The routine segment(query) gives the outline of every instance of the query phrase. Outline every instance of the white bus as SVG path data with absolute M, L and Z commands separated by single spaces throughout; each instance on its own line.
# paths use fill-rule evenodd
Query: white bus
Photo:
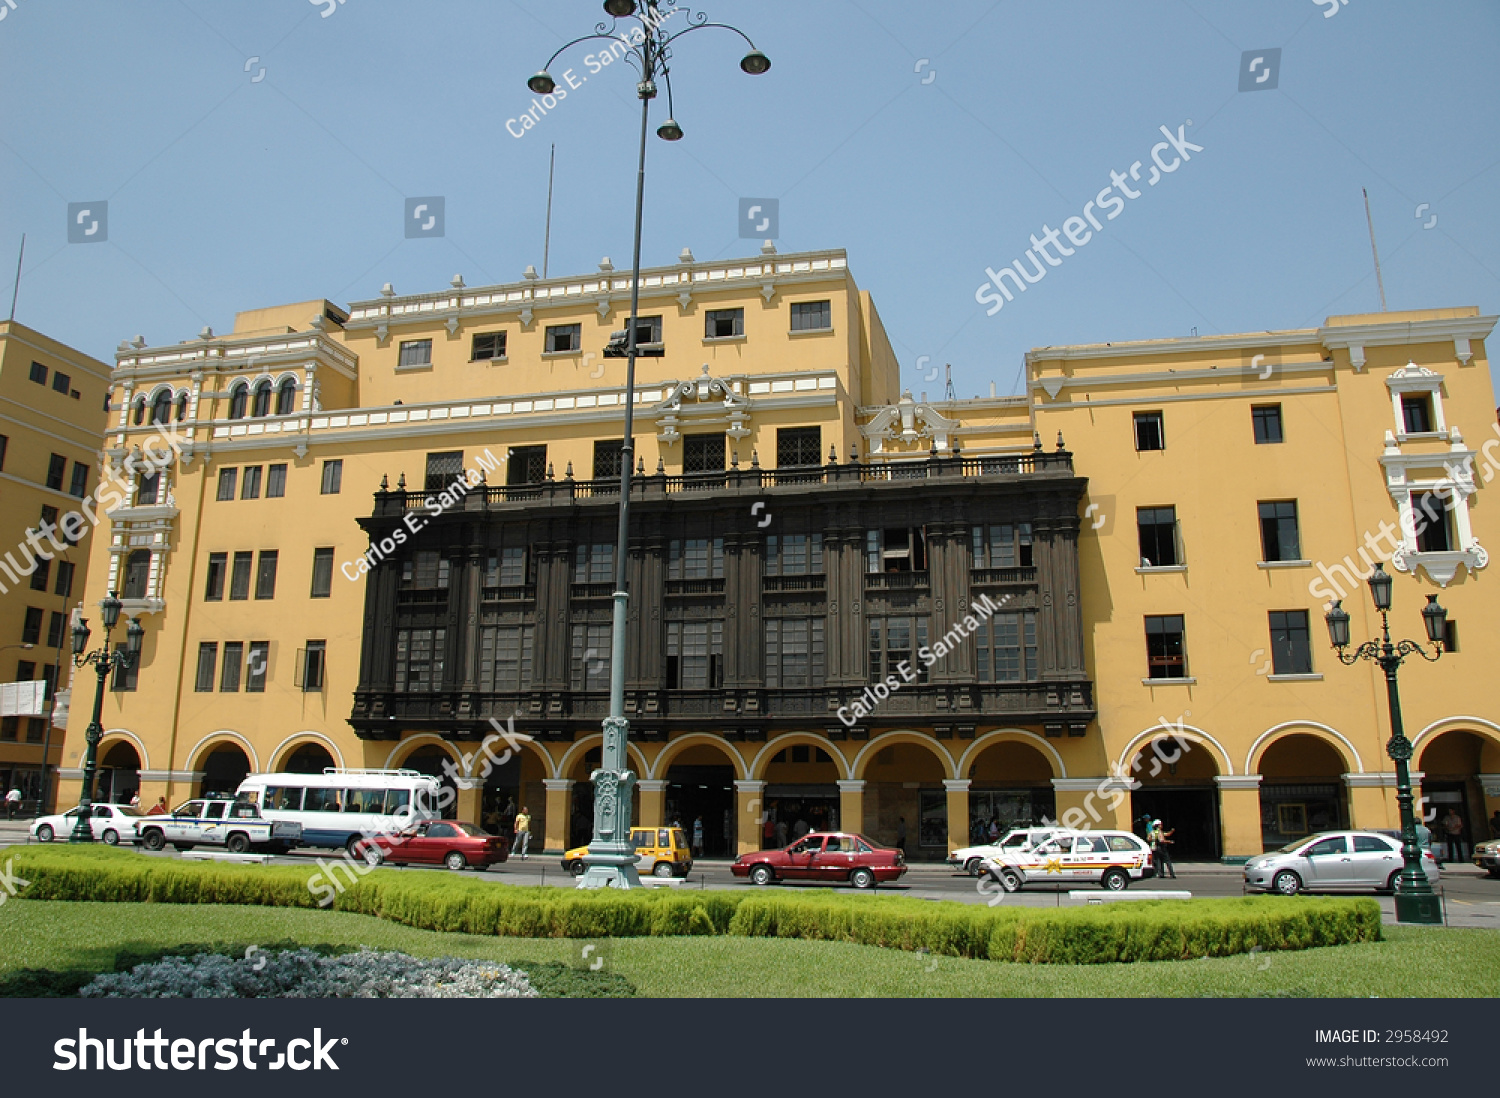
M 236 797 L 257 804 L 265 819 L 294 821 L 302 825 L 302 846 L 353 849 L 358 840 L 369 833 L 392 833 L 419 820 L 440 818 L 442 808 L 440 779 L 413 770 L 349 769 L 328 767 L 320 774 L 288 773 L 264 773 L 247 775 L 238 788 Z

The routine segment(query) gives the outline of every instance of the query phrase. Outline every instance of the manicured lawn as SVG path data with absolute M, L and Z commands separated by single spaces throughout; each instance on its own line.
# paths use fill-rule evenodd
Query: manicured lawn
M 1488 997 L 1496 994 L 1495 974 L 1500 971 L 1500 931 L 1386 927 L 1384 942 L 1192 961 L 1077 966 L 1017 964 L 932 956 L 844 943 L 735 937 L 631 938 L 604 943 L 607 970 L 623 975 L 645 996 L 790 997 L 920 997 L 1345 996 Z M 450 955 L 509 961 L 582 963 L 583 941 L 504 938 L 417 930 L 365 915 L 304 909 L 205 905 L 10 901 L 0 908 L 0 976 L 22 969 L 109 970 L 119 949 L 154 950 L 190 943 L 227 942 L 263 945 L 281 941 L 397 949 L 423 956 Z

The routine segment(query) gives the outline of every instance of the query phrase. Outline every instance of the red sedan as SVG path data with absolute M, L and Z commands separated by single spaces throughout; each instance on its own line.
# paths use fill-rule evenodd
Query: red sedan
M 739 856 L 730 868 L 736 877 L 747 877 L 755 884 L 766 885 L 778 880 L 802 880 L 849 884 L 862 889 L 872 888 L 879 882 L 898 880 L 907 870 L 903 854 L 898 850 L 879 847 L 862 835 L 846 833 L 811 833 L 782 850 L 767 850 Z
M 452 871 L 471 867 L 482 870 L 493 864 L 505 862 L 508 856 L 508 846 L 504 839 L 490 834 L 477 826 L 456 820 L 432 820 L 420 822 L 402 832 L 386 835 L 375 835 L 357 842 L 355 852 L 373 867 L 386 863 L 396 865 L 442 865 Z

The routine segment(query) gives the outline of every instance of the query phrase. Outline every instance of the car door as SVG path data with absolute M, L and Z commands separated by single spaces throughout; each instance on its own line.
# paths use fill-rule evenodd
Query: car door
M 815 865 L 823 846 L 823 836 L 807 836 L 792 845 L 788 850 L 787 864 L 781 872 L 782 876 L 793 879 L 811 879 L 817 871 Z
M 425 864 L 436 864 L 440 862 L 447 851 L 453 844 L 449 841 L 454 835 L 451 825 L 440 821 L 433 821 L 426 824 L 416 842 L 417 857 L 411 860 Z
M 225 801 L 212 801 L 207 804 L 199 825 L 199 837 L 202 841 L 212 843 L 224 843 L 226 833 L 225 816 L 228 805 Z
M 1067 860 L 1071 858 L 1074 840 L 1072 836 L 1058 836 L 1018 855 L 1016 859 L 1016 866 L 1023 874 L 1025 880 L 1061 882 L 1067 879 L 1070 868 Z
M 1064 858 L 1064 864 L 1067 870 L 1064 876 L 1073 881 L 1097 881 L 1102 875 L 1105 861 L 1109 853 L 1106 840 L 1085 835 L 1074 838 L 1072 852 Z
M 1354 835 L 1350 878 L 1350 884 L 1362 887 L 1383 888 L 1393 873 L 1401 869 L 1403 863 L 1398 844 L 1381 836 L 1369 835 Z
M 1352 863 L 1346 836 L 1338 835 L 1321 839 L 1310 846 L 1302 853 L 1307 865 L 1308 885 L 1316 887 L 1344 887 L 1351 881 Z
M 165 826 L 169 841 L 180 842 L 196 842 L 202 837 L 202 827 L 200 822 L 206 802 L 195 800 L 182 805 L 172 813 L 171 821 Z
M 846 881 L 855 863 L 855 841 L 852 836 L 839 834 L 827 836 L 822 852 L 818 855 L 813 864 L 813 878 L 825 881 Z

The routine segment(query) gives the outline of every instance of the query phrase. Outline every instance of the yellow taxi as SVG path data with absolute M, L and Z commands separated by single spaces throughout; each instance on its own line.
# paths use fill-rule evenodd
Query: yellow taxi
M 648 873 L 657 877 L 686 876 L 692 868 L 693 858 L 687 835 L 683 829 L 675 827 L 631 827 L 630 840 L 638 857 L 637 872 L 644 874 Z M 582 846 L 565 852 L 562 863 L 564 869 L 576 876 L 582 876 L 587 869 L 583 859 L 588 853 L 588 846 Z

